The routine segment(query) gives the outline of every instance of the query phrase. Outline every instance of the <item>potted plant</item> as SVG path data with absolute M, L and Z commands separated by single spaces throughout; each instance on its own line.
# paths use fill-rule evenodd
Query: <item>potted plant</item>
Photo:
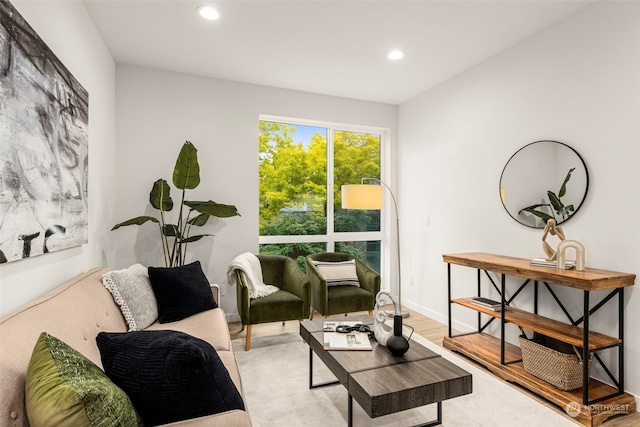
M 211 200 L 205 201 L 185 201 L 186 190 L 196 188 L 200 182 L 200 170 L 197 158 L 197 149 L 190 141 L 186 141 L 183 145 L 176 161 L 173 173 L 173 184 L 177 189 L 182 191 L 178 215 L 176 223 L 170 223 L 165 214 L 175 207 L 170 194 L 170 187 L 166 180 L 160 178 L 154 182 L 148 199 L 152 207 L 160 211 L 159 219 L 151 216 L 139 216 L 117 224 L 111 230 L 132 225 L 141 225 L 149 222 L 158 223 L 166 267 L 184 266 L 187 247 L 189 243 L 198 241 L 212 234 L 205 234 L 191 235 L 192 226 L 203 226 L 213 217 L 226 218 L 240 215 L 235 206 L 217 203 Z

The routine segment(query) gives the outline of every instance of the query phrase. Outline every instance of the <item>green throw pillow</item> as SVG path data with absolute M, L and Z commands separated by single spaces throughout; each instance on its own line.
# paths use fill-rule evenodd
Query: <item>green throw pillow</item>
M 141 426 L 142 423 L 128 396 L 106 376 L 100 368 L 77 351 L 55 337 L 43 332 L 37 341 L 29 363 L 25 387 L 25 398 L 27 417 L 32 427 L 46 426 Z

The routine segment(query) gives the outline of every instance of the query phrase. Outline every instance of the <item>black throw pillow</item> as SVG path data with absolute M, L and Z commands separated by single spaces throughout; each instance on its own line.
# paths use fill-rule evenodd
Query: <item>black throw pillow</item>
M 244 410 L 243 400 L 224 365 L 213 347 L 205 341 L 180 331 L 159 330 L 118 333 L 100 332 L 96 339 L 104 370 L 108 377 L 126 393 L 146 425 L 158 425 L 222 412 L 234 409 Z
M 149 267 L 148 272 L 150 283 L 157 301 L 159 323 L 165 323 L 178 321 L 197 313 L 218 307 L 213 297 L 209 283 L 202 269 L 199 260 L 183 266 L 169 268 L 159 267 Z

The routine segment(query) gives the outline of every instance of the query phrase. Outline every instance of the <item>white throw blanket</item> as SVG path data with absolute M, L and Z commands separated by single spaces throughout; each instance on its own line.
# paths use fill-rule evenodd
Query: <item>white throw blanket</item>
M 263 281 L 262 271 L 259 259 L 254 254 L 247 252 L 239 255 L 229 264 L 227 274 L 229 283 L 233 285 L 236 283 L 236 270 L 240 270 L 244 272 L 247 277 L 249 286 L 250 298 L 258 298 L 267 296 L 279 290 L 276 286 L 264 284 Z

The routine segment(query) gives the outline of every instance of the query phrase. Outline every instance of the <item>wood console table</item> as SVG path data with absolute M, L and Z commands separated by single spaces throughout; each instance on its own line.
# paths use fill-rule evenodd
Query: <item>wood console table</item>
M 521 385 L 564 409 L 581 423 L 590 426 L 597 426 L 613 415 L 636 412 L 634 397 L 624 391 L 624 288 L 633 285 L 635 280 L 634 274 L 587 268 L 583 271 L 531 266 L 528 259 L 482 253 L 443 254 L 448 270 L 448 309 L 449 331 L 443 342 L 444 347 L 463 354 L 482 364 L 501 378 Z M 524 371 L 520 348 L 504 340 L 506 324 L 513 324 L 557 339 L 583 349 L 582 360 L 588 360 L 590 355 L 603 367 L 614 387 L 589 377 L 587 363 L 583 364 L 583 387 L 576 390 L 564 391 Z M 592 331 L 590 327 L 590 316 L 617 296 L 618 336 L 612 337 Z M 469 297 L 452 298 L 452 264 L 478 269 L 476 292 L 467 290 Z M 478 311 L 478 327 L 476 332 L 452 336 L 452 308 L 454 304 Z M 549 284 L 574 288 L 583 291 L 583 311 L 581 318 L 573 319 Z M 544 317 L 538 314 L 538 292 L 541 281 L 567 317 L 568 323 Z M 481 296 L 482 270 L 500 296 L 502 308 L 499 312 L 471 304 L 472 297 Z M 533 313 L 510 306 L 520 292 L 533 281 L 534 289 Z M 598 355 L 598 351 L 614 347 L 618 353 L 618 374 L 617 379 Z M 506 295 L 506 276 L 521 278 L 525 280 L 509 299 Z M 482 331 L 496 318 L 500 323 L 500 338 Z M 595 291 L 609 291 L 607 295 L 591 308 L 590 293 Z M 500 274 L 500 287 L 494 282 L 489 272 Z M 489 320 L 482 326 L 482 314 L 489 316 Z

